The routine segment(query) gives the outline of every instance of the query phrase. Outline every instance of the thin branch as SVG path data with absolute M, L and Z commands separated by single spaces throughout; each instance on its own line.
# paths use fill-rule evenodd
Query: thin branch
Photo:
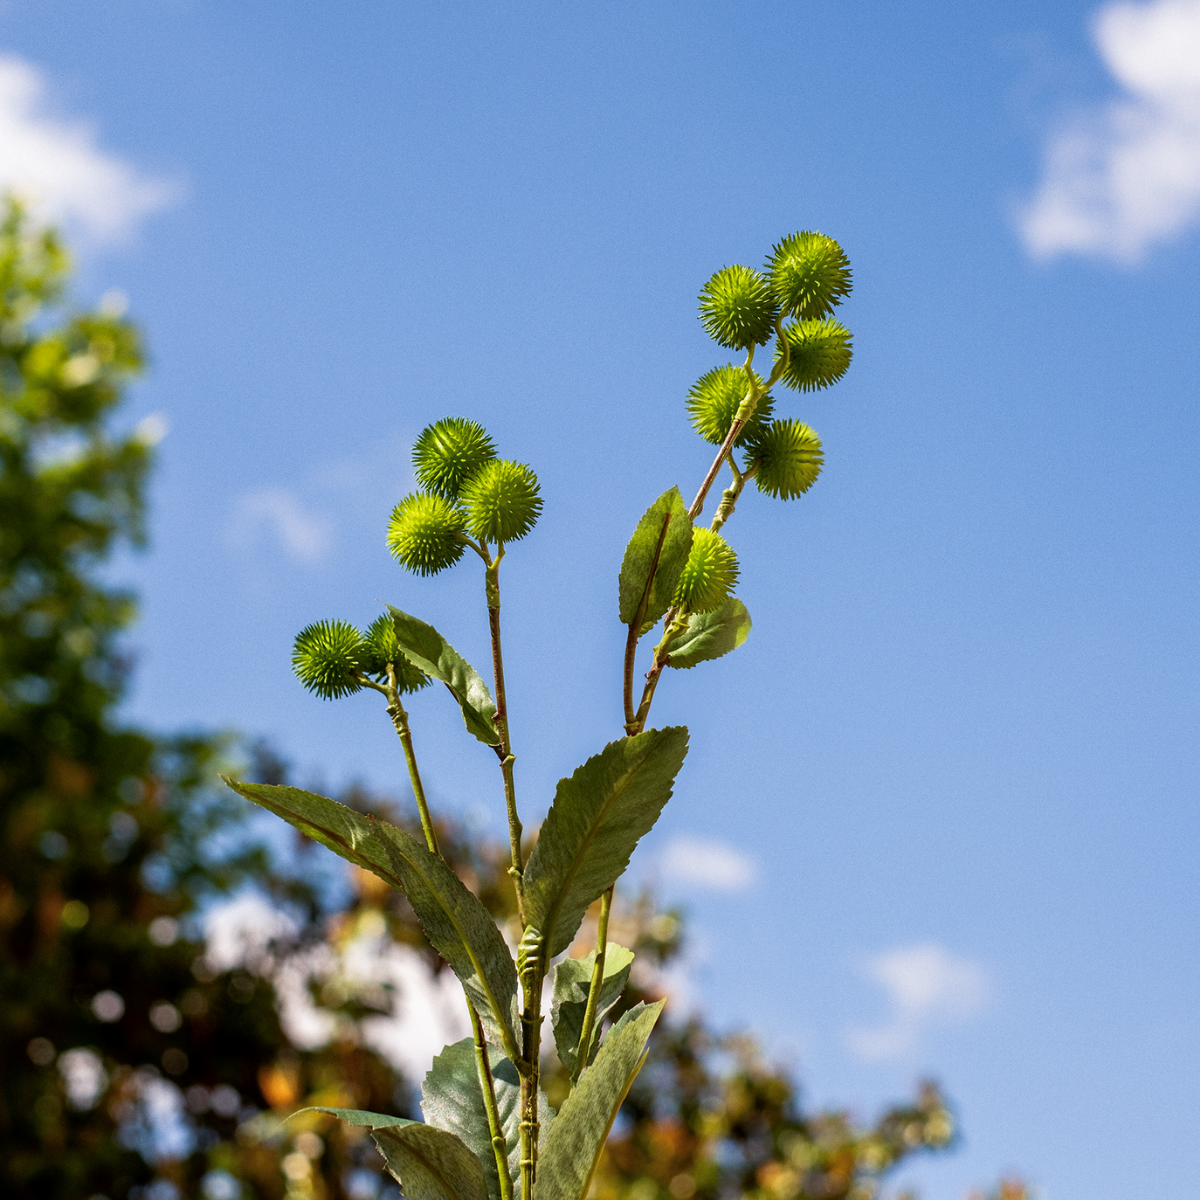
M 581 1034 L 572 1075 L 572 1086 L 576 1082 L 587 1063 L 594 1029 L 600 994 L 603 985 L 609 920 L 615 889 L 615 883 L 607 889 L 602 898 L 598 924 L 597 941 L 593 971 Z

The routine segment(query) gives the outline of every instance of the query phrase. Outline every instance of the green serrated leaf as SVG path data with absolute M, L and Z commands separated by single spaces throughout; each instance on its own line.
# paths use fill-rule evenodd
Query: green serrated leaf
M 371 871 L 408 898 L 432 944 L 448 962 L 479 1012 L 487 1038 L 511 1056 L 517 1057 L 518 1000 L 516 966 L 491 915 L 446 864 L 408 834 L 385 821 L 361 814 L 336 801 L 295 788 L 235 781 L 222 777 L 233 790 L 277 815 L 347 860 Z
M 585 1071 L 559 1111 L 540 1156 L 533 1200 L 584 1200 L 613 1121 L 645 1058 L 646 1043 L 666 1001 L 650 1005 L 640 1004 L 625 1014 L 605 1037 L 594 1062 Z
M 483 1168 L 490 1199 L 497 1200 L 501 1194 L 483 1094 L 472 1039 L 467 1038 L 445 1048 L 435 1059 L 423 1082 L 421 1108 L 428 1124 L 455 1134 L 475 1153 Z M 520 1077 L 514 1065 L 507 1057 L 491 1051 L 489 1055 L 499 1118 L 506 1140 L 509 1173 L 518 1194 L 520 1173 Z M 554 1116 L 543 1093 L 539 1088 L 539 1110 L 542 1115 L 539 1145 L 543 1145 Z
M 569 1072 L 574 1070 L 579 1043 L 582 1033 L 595 959 L 595 951 L 580 959 L 564 959 L 555 969 L 551 1021 L 559 1059 Z M 606 947 L 603 978 L 598 999 L 592 1038 L 587 1057 L 589 1063 L 594 1057 L 599 1040 L 602 1020 L 619 998 L 627 982 L 634 957 L 633 951 L 610 941 Z
M 686 627 L 668 641 L 664 647 L 667 665 L 677 668 L 688 669 L 701 662 L 718 658 L 739 647 L 746 639 L 751 629 L 751 620 L 745 605 L 738 599 L 731 597 L 713 611 L 689 615 Z
M 405 656 L 424 673 L 443 682 L 460 706 L 467 729 L 478 739 L 488 745 L 498 745 L 500 740 L 493 718 L 497 708 L 482 678 L 431 625 L 388 604 L 398 643 Z
M 524 873 L 525 914 L 528 927 L 541 932 L 539 972 L 544 975 L 549 960 L 567 948 L 581 924 L 586 909 L 622 874 L 639 839 L 652 827 L 671 794 L 673 781 L 687 752 L 687 727 L 647 731 L 611 743 L 560 783 Z
M 626 549 L 619 575 L 619 610 L 621 623 L 628 625 L 635 621 L 663 530 L 664 521 L 669 518 L 642 625 L 643 629 L 653 625 L 669 608 L 691 547 L 692 527 L 683 498 L 677 487 L 673 487 L 656 500 L 641 518 Z
M 407 1200 L 489 1200 L 482 1167 L 475 1154 L 456 1135 L 426 1124 L 364 1111 L 319 1106 L 305 1111 L 319 1111 L 335 1116 L 349 1124 L 368 1127 L 390 1173 L 400 1185 Z

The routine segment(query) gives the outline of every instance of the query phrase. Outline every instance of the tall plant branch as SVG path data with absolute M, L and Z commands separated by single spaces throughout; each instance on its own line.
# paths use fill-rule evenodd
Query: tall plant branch
M 508 717 L 501 638 L 500 609 L 499 568 L 504 556 L 504 547 L 501 543 L 494 559 L 486 556 L 485 586 L 492 657 L 496 710 L 493 718 L 500 741 L 497 750 L 502 775 L 510 842 L 511 867 L 509 873 L 513 880 L 521 925 L 525 926 L 524 907 L 522 842 L 522 827 L 516 801 L 514 766 Z
M 748 380 L 746 394 L 688 512 L 689 517 L 693 522 L 703 510 L 705 500 L 724 462 L 728 464 L 733 475 L 733 483 L 725 492 L 711 525 L 713 532 L 719 531 L 732 514 L 745 485 L 754 474 L 753 468 L 744 473 L 739 470 L 733 457 L 734 445 L 763 397 L 785 373 L 790 361 L 790 345 L 783 331 L 784 312 L 780 311 L 775 320 L 776 342 L 779 357 L 768 379 L 760 386 L 752 368 L 755 347 L 749 347 L 744 365 Z M 627 719 L 626 730 L 632 735 L 644 730 L 659 680 L 666 665 L 665 646 L 678 628 L 679 611 L 673 606 L 664 617 L 664 634 L 655 650 L 654 659 L 647 675 L 638 709 L 632 720 Z

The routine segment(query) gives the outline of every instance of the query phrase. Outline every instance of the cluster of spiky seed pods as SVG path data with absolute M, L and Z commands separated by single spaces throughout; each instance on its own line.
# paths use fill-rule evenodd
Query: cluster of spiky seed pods
M 419 489 L 397 503 L 387 525 L 387 546 L 404 568 L 426 577 L 456 564 L 469 547 L 490 563 L 489 545 L 500 548 L 529 534 L 542 509 L 537 476 L 528 465 L 499 458 L 494 443 L 481 424 L 461 417 L 446 417 L 425 428 L 414 443 L 412 462 Z M 292 667 L 305 686 L 324 698 L 338 698 L 366 686 L 365 679 L 382 679 L 391 663 L 398 692 L 413 691 L 430 681 L 400 654 L 390 618 L 380 617 L 365 634 L 345 621 L 320 621 L 305 628 L 296 638 Z
M 783 238 L 773 249 L 762 272 L 737 264 L 715 273 L 700 292 L 700 318 L 706 329 L 720 345 L 748 353 L 744 365 L 725 364 L 702 375 L 687 395 L 687 410 L 696 431 L 710 444 L 722 446 L 739 415 L 744 423 L 731 448 L 744 452 L 740 475 L 753 478 L 762 493 L 785 500 L 798 497 L 813 485 L 824 463 L 820 437 L 807 425 L 795 419 L 774 419 L 774 400 L 767 382 L 751 367 L 755 347 L 777 338 L 771 380 L 804 393 L 829 387 L 846 373 L 852 353 L 850 332 L 830 315 L 852 289 L 849 262 L 838 242 L 822 233 L 805 231 Z M 718 533 L 697 528 L 690 557 L 680 581 L 675 603 L 681 611 L 710 612 L 729 596 L 737 576 L 736 555 Z
M 307 688 L 326 700 L 338 698 L 360 690 L 368 679 L 381 681 L 387 678 L 389 664 L 394 672 L 397 689 L 400 693 L 413 692 L 427 685 L 431 679 L 408 661 L 400 651 L 391 618 L 381 616 L 364 632 L 344 620 L 319 621 L 306 626 L 296 638 L 293 653 L 293 666 L 297 675 Z
M 702 375 L 688 393 L 686 408 L 695 429 L 706 442 L 721 446 L 738 417 L 744 422 L 732 446 L 743 454 L 739 474 L 768 496 L 788 500 L 807 492 L 824 466 L 821 439 L 807 424 L 792 418 L 775 418 L 771 386 L 777 383 L 804 393 L 829 387 L 845 374 L 852 355 L 851 334 L 832 314 L 851 290 L 850 263 L 838 242 L 822 233 L 807 231 L 787 236 L 774 246 L 762 272 L 740 264 L 719 269 L 700 292 L 700 320 L 719 345 L 747 353 L 744 365 L 722 364 Z M 402 566 L 421 576 L 433 575 L 455 564 L 470 547 L 490 563 L 489 546 L 500 548 L 528 535 L 543 508 L 536 474 L 525 464 L 499 458 L 494 443 L 482 425 L 462 417 L 446 417 L 425 428 L 414 443 L 412 460 L 419 489 L 404 498 L 392 511 L 387 530 L 387 546 Z M 297 637 L 293 662 L 298 677 L 314 692 L 329 699 L 359 690 L 363 677 L 376 678 L 392 663 L 399 691 L 413 690 L 429 681 L 387 642 L 391 623 L 382 617 L 364 634 L 344 621 L 317 622 Z M 717 530 L 697 528 L 672 603 L 677 615 L 711 612 L 731 596 L 739 574 L 736 554 Z M 771 377 L 766 381 L 752 367 L 754 350 L 774 337 L 776 342 Z
M 416 477 L 423 490 L 410 494 L 396 506 L 389 521 L 387 540 L 391 552 L 404 567 L 420 575 L 432 575 L 454 564 L 473 543 L 501 545 L 523 538 L 534 527 L 542 507 L 536 474 L 527 465 L 497 458 L 495 445 L 482 426 L 463 417 L 442 418 L 422 431 L 414 446 L 413 461 Z
M 713 275 L 699 295 L 701 320 L 712 337 L 723 346 L 752 353 L 754 348 L 776 337 L 775 362 L 778 383 L 805 393 L 829 387 L 845 374 L 852 356 L 851 333 L 830 315 L 852 289 L 849 262 L 839 243 L 824 234 L 805 231 L 783 238 L 774 248 L 762 272 L 740 265 L 724 268 Z M 820 439 L 810 427 L 794 419 L 772 421 L 774 400 L 748 362 L 743 368 L 729 364 L 705 373 L 690 390 L 687 406 L 694 427 L 707 442 L 722 444 L 752 384 L 760 396 L 735 445 L 744 452 L 744 473 L 753 475 L 760 491 L 777 498 L 792 499 L 808 491 L 824 464 Z

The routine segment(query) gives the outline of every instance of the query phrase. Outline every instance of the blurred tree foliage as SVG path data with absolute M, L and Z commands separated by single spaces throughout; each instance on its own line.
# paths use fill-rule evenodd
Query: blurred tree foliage
M 143 366 L 141 340 L 116 303 L 76 311 L 65 294 L 69 262 L 56 234 L 38 229 L 9 201 L 0 228 L 0 1195 L 17 1200 L 250 1200 L 363 1200 L 397 1194 L 364 1132 L 311 1113 L 282 1123 L 296 1107 L 316 1103 L 417 1115 L 418 1080 L 406 1080 L 370 1033 L 372 1021 L 395 1019 L 404 1002 L 394 982 L 354 971 L 354 948 L 367 938 L 409 955 L 433 982 L 440 968 L 405 900 L 362 872 L 340 888 L 325 851 L 302 840 L 282 857 L 266 852 L 240 799 L 211 783 L 231 746 L 211 737 L 155 738 L 120 727 L 114 715 L 129 668 L 118 639 L 135 612 L 131 595 L 103 583 L 100 567 L 119 546 L 143 542 L 144 488 L 156 433 L 152 422 L 121 434 L 112 425 L 125 386 Z M 953 1118 L 932 1084 L 869 1127 L 838 1113 L 801 1114 L 788 1075 L 767 1065 L 745 1039 L 719 1038 L 696 1021 L 662 1025 L 602 1162 L 594 1191 L 597 1200 L 867 1199 L 892 1167 L 917 1151 L 945 1148 L 953 1140 Z M 622 1005 L 656 994 L 660 968 L 679 949 L 679 922 L 642 901 L 621 913 L 643 967 Z M 504 848 L 478 850 L 458 829 L 441 828 L 446 856 L 502 923 L 515 908 Z M 276 921 L 221 954 L 205 938 L 204 913 L 252 883 Z M 260 747 L 250 777 L 282 783 L 284 766 Z M 341 798 L 364 810 L 381 810 L 382 801 L 357 791 Z M 1005 1183 L 995 1200 L 1023 1200 L 1021 1186 Z M 545 1076 L 553 1100 L 557 1064 Z

